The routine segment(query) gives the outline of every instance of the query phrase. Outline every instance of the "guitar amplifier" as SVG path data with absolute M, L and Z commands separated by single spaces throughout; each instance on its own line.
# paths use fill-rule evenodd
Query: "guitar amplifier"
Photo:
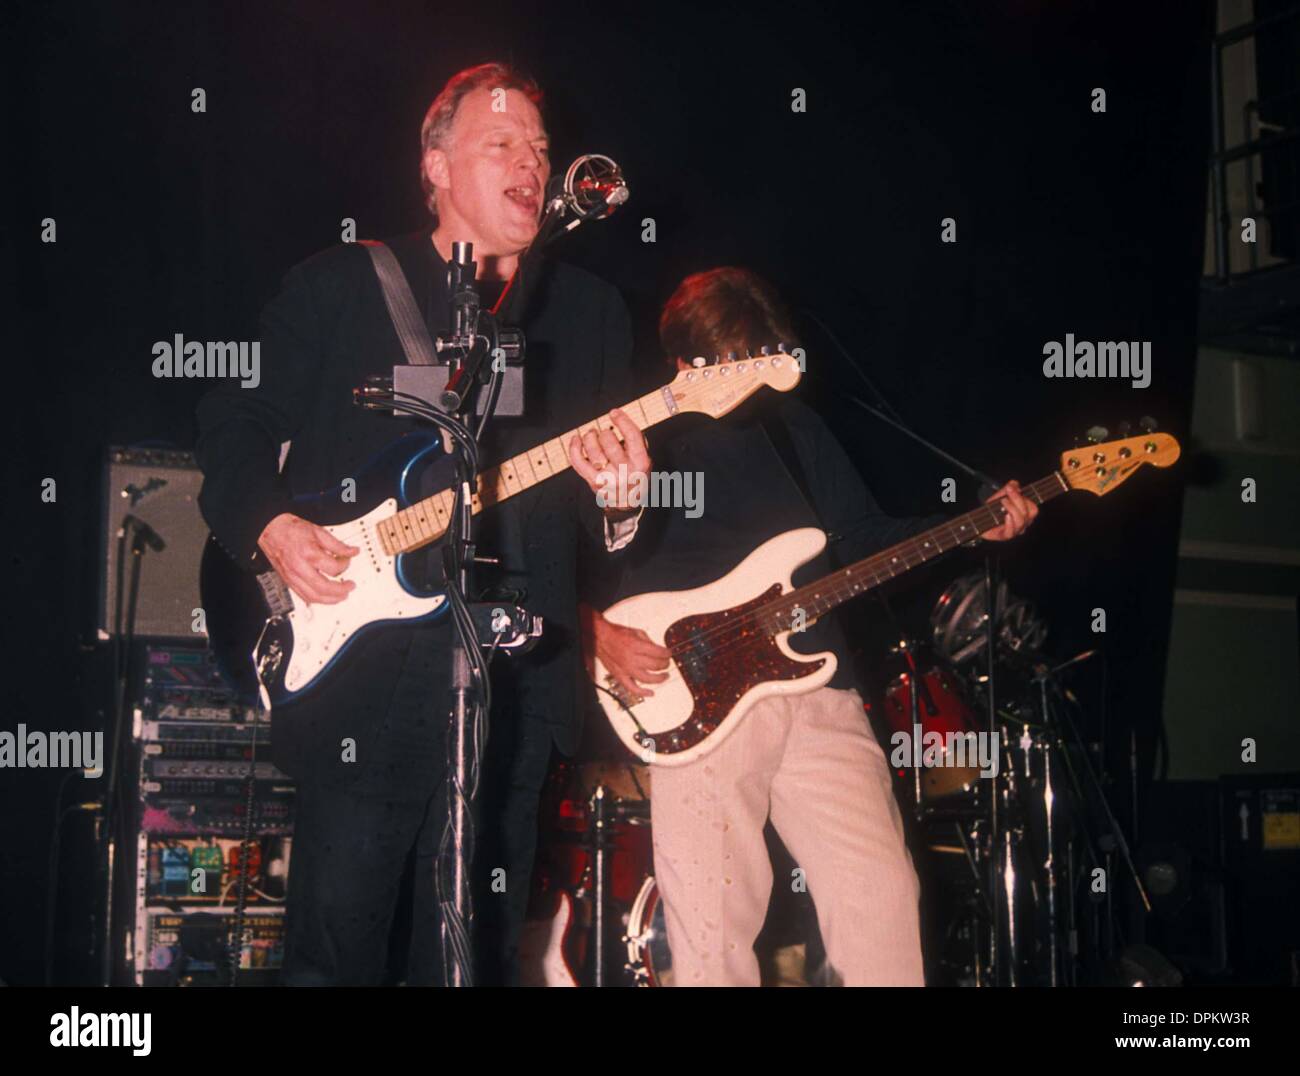
M 1220 782 L 1229 951 L 1238 980 L 1252 986 L 1300 986 L 1300 929 L 1295 912 L 1300 903 L 1300 773 L 1224 776 Z
M 208 532 L 197 505 L 202 478 L 191 453 L 172 450 L 110 447 L 105 467 L 101 524 L 101 568 L 97 625 L 100 640 L 115 636 L 119 594 L 118 556 L 126 558 L 120 582 L 124 631 L 130 593 L 132 570 L 130 546 L 134 533 L 128 533 L 124 543 L 118 535 L 128 515 L 148 527 L 156 537 L 152 546 L 146 543 L 139 559 L 140 572 L 134 626 L 136 637 L 173 638 L 204 642 L 207 633 L 193 631 L 194 610 L 199 608 L 199 563 Z

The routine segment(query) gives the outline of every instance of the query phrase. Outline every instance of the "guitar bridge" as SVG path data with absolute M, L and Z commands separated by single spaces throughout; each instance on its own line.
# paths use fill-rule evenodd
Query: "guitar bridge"
M 626 710 L 645 700 L 643 697 L 631 693 L 610 674 L 606 673 L 605 679 L 609 691 Z
M 287 585 L 275 570 L 256 575 L 271 618 L 287 616 L 294 608 L 292 593 Z

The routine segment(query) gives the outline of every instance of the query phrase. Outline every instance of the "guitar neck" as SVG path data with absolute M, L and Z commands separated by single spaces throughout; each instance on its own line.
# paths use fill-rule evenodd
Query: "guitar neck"
M 595 431 L 610 431 L 616 429 L 606 414 L 576 428 L 567 431 L 482 472 L 478 477 L 477 489 L 472 498 L 472 509 L 475 515 L 485 508 L 498 504 L 570 468 L 568 445 L 573 436 Z M 445 533 L 450 525 L 455 498 L 455 491 L 448 488 L 398 512 L 376 525 L 381 547 L 390 555 L 412 552 L 435 541 Z M 678 410 L 668 386 L 642 396 L 621 408 L 642 431 L 670 418 Z
M 806 624 L 836 607 L 963 544 L 1000 525 L 1007 512 L 1000 501 L 984 505 L 807 585 L 778 596 L 758 609 L 761 626 L 770 634 L 791 630 L 799 623 Z M 1040 505 L 1071 488 L 1059 474 L 1054 473 L 1021 490 L 1026 498 Z

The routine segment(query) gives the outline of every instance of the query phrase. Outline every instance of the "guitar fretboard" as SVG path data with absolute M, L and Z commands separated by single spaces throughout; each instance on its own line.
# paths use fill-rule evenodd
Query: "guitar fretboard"
M 499 503 L 569 469 L 568 443 L 575 434 L 582 435 L 595 430 L 609 431 L 615 429 L 607 414 L 560 435 L 482 472 L 478 477 L 477 490 L 472 497 L 472 510 L 476 514 L 485 508 Z M 381 546 L 389 556 L 412 552 L 439 539 L 450 526 L 455 498 L 454 490 L 447 488 L 379 522 L 375 527 Z M 677 411 L 669 392 L 660 389 L 639 398 L 621 408 L 642 431 L 668 418 Z
M 806 624 L 837 606 L 976 538 L 983 533 L 1000 525 L 1006 517 L 1006 508 L 998 501 L 980 507 L 807 585 L 777 596 L 754 611 L 760 627 L 769 634 L 790 630 L 802 623 Z M 1056 472 L 1021 490 L 1025 498 L 1040 505 L 1071 488 Z

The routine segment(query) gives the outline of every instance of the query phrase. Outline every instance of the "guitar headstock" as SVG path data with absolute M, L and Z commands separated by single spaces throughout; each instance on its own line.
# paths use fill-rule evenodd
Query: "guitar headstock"
M 775 351 L 763 347 L 759 353 L 736 357 L 732 354 L 709 362 L 695 361 L 701 364 L 680 372 L 663 391 L 670 392 L 678 410 L 702 412 L 716 418 L 725 415 L 765 385 L 779 392 L 790 391 L 799 381 L 803 372 L 801 361 L 785 350 L 785 345 L 779 345 Z
M 1148 464 L 1163 468 L 1171 465 L 1179 458 L 1181 451 L 1178 441 L 1169 434 L 1148 432 L 1141 435 L 1100 443 L 1090 443 L 1062 454 L 1059 472 L 1071 488 L 1086 490 L 1100 496 L 1111 492 L 1143 465 Z

